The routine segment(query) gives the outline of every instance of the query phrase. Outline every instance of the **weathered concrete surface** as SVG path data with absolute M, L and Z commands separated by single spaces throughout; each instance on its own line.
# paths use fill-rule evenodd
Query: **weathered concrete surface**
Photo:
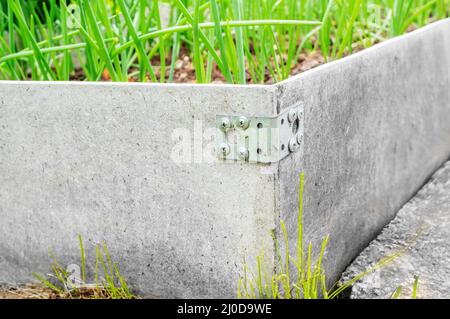
M 419 282 L 417 294 L 417 298 L 450 298 L 450 161 L 433 176 L 427 185 L 421 189 L 415 197 L 402 207 L 393 221 L 383 229 L 382 233 L 366 248 L 346 270 L 342 280 L 346 281 L 370 268 L 381 259 L 406 249 L 404 253 L 393 262 L 363 278 L 354 285 L 351 292 L 351 298 L 388 298 L 399 286 L 403 287 L 402 298 L 411 298 L 414 276 L 419 276 Z
M 304 237 L 306 241 L 312 240 L 315 245 L 320 245 L 322 237 L 331 234 L 325 266 L 330 284 L 338 280 L 343 270 L 369 243 L 428 179 L 450 156 L 450 18 L 404 36 L 396 38 L 341 60 L 317 68 L 279 84 L 279 107 L 283 110 L 299 100 L 305 103 L 305 125 L 304 154 L 296 154 L 285 159 L 280 164 L 277 203 L 277 209 L 288 225 L 292 241 L 290 246 L 294 247 L 296 238 L 299 174 L 302 169 L 305 173 Z
M 25 283 L 32 279 L 31 272 L 48 273 L 51 262 L 47 249 L 52 246 L 55 256 L 61 256 L 61 264 L 79 263 L 77 237 L 78 232 L 85 239 L 90 260 L 95 260 L 94 244 L 105 241 L 131 286 L 146 295 L 168 297 L 234 297 L 243 255 L 254 256 L 266 247 L 269 260 L 273 244 L 269 233 L 274 227 L 274 174 L 263 174 L 260 165 L 207 163 L 197 147 L 190 163 L 177 163 L 170 157 L 176 142 L 171 140 L 174 130 L 181 128 L 190 131 L 192 141 L 202 139 L 203 130 L 193 126 L 214 127 L 215 115 L 221 112 L 255 114 L 273 113 L 274 96 L 272 87 L 214 86 L 85 83 L 0 82 L 0 282 Z

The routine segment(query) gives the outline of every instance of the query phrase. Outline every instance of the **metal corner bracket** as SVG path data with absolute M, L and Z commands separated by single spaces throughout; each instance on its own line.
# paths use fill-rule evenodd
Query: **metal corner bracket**
M 275 116 L 265 117 L 258 116 L 254 117 L 242 115 L 216 115 L 217 137 L 217 153 L 219 158 L 225 161 L 239 161 L 261 163 L 275 163 L 292 153 L 300 151 L 303 147 L 304 127 L 304 111 L 303 104 L 299 103 L 287 109 Z

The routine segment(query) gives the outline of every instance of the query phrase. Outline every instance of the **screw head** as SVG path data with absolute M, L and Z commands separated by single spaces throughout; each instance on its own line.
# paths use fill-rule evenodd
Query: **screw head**
M 249 157 L 249 152 L 247 148 L 243 147 L 239 149 L 239 158 L 242 160 L 247 160 Z
M 218 151 L 220 155 L 225 157 L 226 156 L 230 153 L 230 146 L 226 143 L 221 143 L 219 146 Z
M 232 126 L 231 122 L 229 118 L 223 118 L 221 121 L 220 126 L 223 131 L 225 131 L 231 128 Z
M 292 109 L 289 111 L 288 118 L 289 122 L 291 123 L 297 120 L 298 118 L 298 114 L 297 109 Z
M 240 116 L 237 120 L 237 127 L 238 127 L 244 130 L 248 128 L 250 123 L 250 122 L 248 118 L 244 116 Z
M 297 142 L 297 138 L 295 137 L 294 137 L 290 139 L 289 144 L 289 151 L 291 152 L 295 152 L 299 150 L 300 146 L 301 145 Z

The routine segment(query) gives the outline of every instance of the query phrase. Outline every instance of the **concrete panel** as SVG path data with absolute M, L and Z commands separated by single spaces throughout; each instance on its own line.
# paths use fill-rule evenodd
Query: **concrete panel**
M 271 253 L 272 244 L 270 232 L 274 227 L 274 174 L 263 174 L 260 165 L 209 163 L 198 154 L 198 146 L 192 152 L 192 163 L 177 163 L 170 157 L 175 143 L 172 139 L 173 131 L 181 128 L 190 131 L 192 141 L 205 132 L 207 127 L 214 127 L 215 115 L 221 112 L 254 114 L 273 113 L 274 96 L 272 87 L 215 86 L 71 83 L 52 83 L 2 82 L 0 86 L 0 282 L 29 282 L 32 271 L 47 273 L 51 262 L 47 248 L 52 247 L 56 256 L 62 256 L 62 264 L 79 263 L 76 234 L 80 233 L 85 239 L 91 260 L 95 259 L 94 244 L 104 240 L 118 261 L 125 276 L 137 291 L 146 295 L 166 297 L 228 297 L 234 295 L 243 255 L 255 256 L 263 246 Z
M 280 162 L 277 208 L 288 225 L 293 246 L 296 238 L 299 174 L 302 169 L 305 173 L 304 237 L 318 245 L 327 233 L 331 236 L 325 263 L 329 284 L 334 283 L 345 268 L 394 216 L 404 203 L 408 201 L 430 176 L 450 155 L 450 20 L 446 19 L 402 37 L 396 38 L 341 60 L 323 66 L 279 84 L 279 108 L 283 109 L 300 100 L 305 103 L 305 125 L 304 154 L 296 154 Z

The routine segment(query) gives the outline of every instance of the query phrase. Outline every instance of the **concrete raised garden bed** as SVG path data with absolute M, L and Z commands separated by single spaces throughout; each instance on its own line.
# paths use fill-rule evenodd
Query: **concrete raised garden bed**
M 325 262 L 329 283 L 337 281 L 342 271 L 450 155 L 450 20 L 446 19 L 338 61 L 320 67 L 273 86 L 122 84 L 102 83 L 0 82 L 0 282 L 14 283 L 29 282 L 33 271 L 45 273 L 49 270 L 49 247 L 68 264 L 78 259 L 77 233 L 85 238 L 88 254 L 94 254 L 94 243 L 105 241 L 132 287 L 144 294 L 161 297 L 234 297 L 243 256 L 256 256 L 263 248 L 269 257 L 274 254 L 274 243 L 270 234 L 274 228 L 278 234 L 280 217 L 287 222 L 288 232 L 295 236 L 297 221 L 299 172 L 305 171 L 304 216 L 305 239 L 318 243 L 326 233 L 331 236 Z M 303 137 L 301 149 L 271 164 L 240 161 L 210 160 L 208 144 L 206 128 L 215 128 L 217 115 L 243 115 L 249 117 L 274 117 L 298 104 L 303 108 L 303 123 L 299 123 Z M 191 141 L 192 155 L 176 161 L 180 134 Z

